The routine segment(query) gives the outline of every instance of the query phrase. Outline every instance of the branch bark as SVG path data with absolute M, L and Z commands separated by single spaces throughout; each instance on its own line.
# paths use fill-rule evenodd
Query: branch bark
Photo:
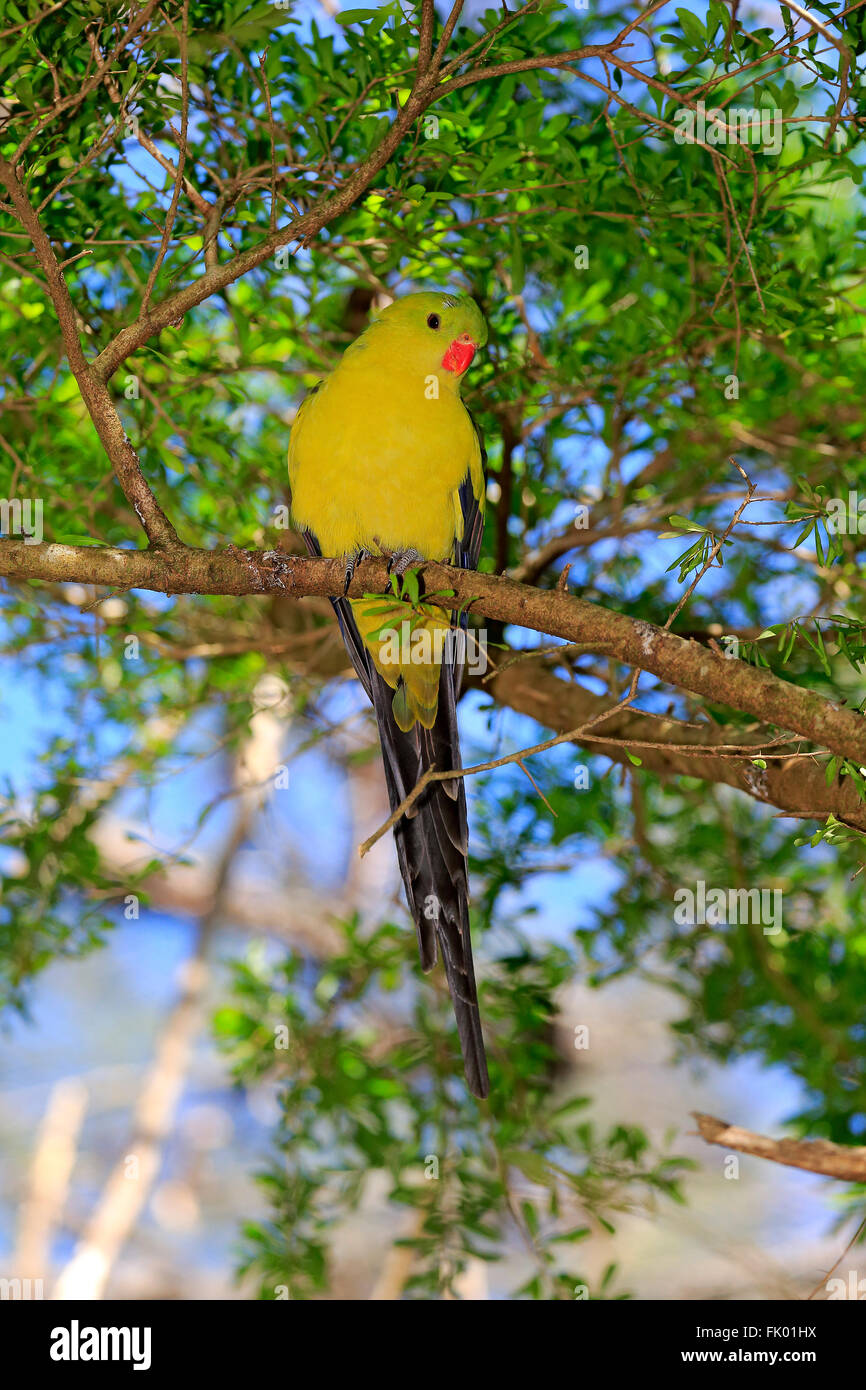
M 77 314 L 55 252 L 14 166 L 0 154 L 0 180 L 7 190 L 22 226 L 30 237 L 38 260 L 44 272 L 50 296 L 57 316 L 68 361 L 91 419 L 124 493 L 136 513 L 152 545 L 169 547 L 181 544 L 177 534 L 144 478 L 137 455 L 131 444 L 106 386 L 86 358 L 80 341 Z
M 648 672 L 673 685 L 711 701 L 749 714 L 763 723 L 798 735 L 841 756 L 866 765 L 866 720 L 860 713 L 736 659 L 726 659 L 705 647 L 645 621 L 637 620 L 558 590 L 541 590 L 509 579 L 430 562 L 416 568 L 427 593 L 448 590 L 473 613 L 554 636 Z M 312 559 L 276 551 L 258 552 L 229 549 L 207 551 L 181 545 L 171 550 L 132 550 L 80 547 L 0 539 L 0 576 L 153 590 L 161 592 L 229 595 L 338 596 L 344 592 L 345 564 L 339 559 Z M 389 580 L 385 559 L 369 559 L 357 567 L 348 593 L 352 597 L 385 592 Z M 755 786 L 760 789 L 762 774 L 755 768 Z
M 23 1278 L 44 1278 L 50 1268 L 52 1239 L 61 1220 L 68 1195 L 71 1177 L 78 1150 L 78 1141 L 88 1101 L 87 1088 L 78 1077 L 67 1077 L 54 1084 L 39 1128 L 33 1157 L 28 1176 L 28 1191 L 22 1203 L 17 1247 L 12 1266 Z
M 612 716 L 586 738 L 576 737 L 574 743 L 620 764 L 630 767 L 629 750 L 640 755 L 642 768 L 663 777 L 689 776 L 733 787 L 792 816 L 804 819 L 825 819 L 830 815 L 866 833 L 866 807 L 849 777 L 827 783 L 824 764 L 802 754 L 767 760 L 765 769 L 756 768 L 747 756 L 731 756 L 713 750 L 739 745 L 743 754 L 757 756 L 767 745 L 766 733 L 759 730 L 662 718 L 630 706 Z M 480 688 L 490 693 L 496 702 L 528 716 L 557 734 L 578 728 L 596 718 L 610 702 L 579 685 L 556 676 L 543 662 L 520 660 L 483 682 Z
M 790 1166 L 846 1181 L 866 1182 L 866 1147 L 846 1146 L 823 1140 L 772 1139 L 699 1112 L 693 1112 L 701 1137 L 708 1143 L 766 1159 L 786 1166 Z

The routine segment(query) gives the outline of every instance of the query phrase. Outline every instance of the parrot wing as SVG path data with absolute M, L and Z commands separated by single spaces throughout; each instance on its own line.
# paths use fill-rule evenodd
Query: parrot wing
M 474 417 L 467 410 L 474 429 L 480 456 L 469 469 L 459 489 L 460 508 L 463 516 L 463 534 L 456 547 L 455 564 L 464 569 L 477 570 L 483 534 L 484 522 L 483 508 L 485 492 L 487 455 L 481 431 Z
M 487 455 L 480 429 L 474 417 L 467 411 L 473 426 L 479 450 L 478 459 L 474 460 L 459 489 L 459 506 L 463 519 L 463 532 L 455 547 L 454 565 L 469 570 L 477 569 L 484 529 L 484 505 L 486 490 L 486 473 Z M 463 637 L 463 648 L 455 664 L 455 687 L 458 700 L 462 692 L 465 664 L 463 654 L 468 639 Z M 468 632 L 468 613 L 464 608 L 459 614 L 452 612 L 452 624 L 464 634 Z

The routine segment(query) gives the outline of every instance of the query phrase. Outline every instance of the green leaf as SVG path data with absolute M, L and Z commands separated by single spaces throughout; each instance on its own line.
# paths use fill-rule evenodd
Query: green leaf
M 371 20 L 376 20 L 380 18 L 380 14 L 378 10 L 363 9 L 357 9 L 339 12 L 333 16 L 338 24 L 345 27 L 354 24 L 362 24 Z

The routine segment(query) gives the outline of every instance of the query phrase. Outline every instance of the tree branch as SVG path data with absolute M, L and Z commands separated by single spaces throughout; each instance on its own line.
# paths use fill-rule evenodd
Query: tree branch
M 157 256 L 148 276 L 141 303 L 141 313 L 146 314 L 157 278 L 168 249 L 179 204 L 187 152 L 187 142 L 189 111 L 188 52 L 189 0 L 184 0 L 182 14 L 180 35 L 178 39 L 181 63 L 181 81 L 182 101 L 181 124 L 176 175 L 171 199 Z
M 101 381 L 107 382 L 122 363 L 152 337 L 181 319 L 187 312 L 262 264 L 278 250 L 293 241 L 307 242 L 325 226 L 348 209 L 389 161 L 412 124 L 435 98 L 436 93 L 416 88 L 400 111 L 382 142 L 346 179 L 333 194 L 247 250 L 220 265 L 215 265 L 181 290 L 158 303 L 122 330 L 94 360 L 93 369 Z
M 463 9 L 465 0 L 454 0 L 451 10 L 444 26 L 442 34 L 433 57 L 432 64 L 434 71 L 438 72 L 445 53 Z
M 792 816 L 805 819 L 825 819 L 830 815 L 866 833 L 866 808 L 851 778 L 845 777 L 827 784 L 825 764 L 787 747 L 784 757 L 764 757 L 766 768 L 758 768 L 750 761 L 769 746 L 765 732 L 659 717 L 639 709 L 621 709 L 588 736 L 574 738 L 574 743 L 624 766 L 631 766 L 629 751 L 640 753 L 642 769 L 664 777 L 689 776 L 733 787 Z M 540 661 L 518 660 L 480 684 L 498 703 L 530 717 L 558 734 L 589 724 L 610 702 L 590 692 L 578 683 L 559 678 Z M 740 757 L 717 751 L 740 745 Z
M 422 0 L 422 7 L 418 54 L 418 72 L 423 75 L 429 67 L 431 58 L 433 33 L 435 22 L 435 5 L 434 0 Z
M 52 246 L 30 202 L 25 189 L 11 163 L 0 154 L 0 179 L 8 191 L 19 220 L 31 239 L 38 260 L 43 270 L 60 327 L 66 355 L 88 412 L 125 495 L 135 511 L 152 545 L 170 547 L 180 544 L 176 531 L 164 513 L 144 478 L 138 458 L 128 438 L 107 388 L 85 357 L 79 335 L 76 311 Z
M 823 1140 L 772 1139 L 741 1128 L 705 1114 L 693 1112 L 701 1137 L 708 1143 L 760 1157 L 786 1166 L 790 1166 L 846 1181 L 866 1182 L 866 1147 L 846 1146 Z
M 86 98 L 103 80 L 120 54 L 148 22 L 159 5 L 159 0 L 149 0 L 137 14 L 130 17 L 128 27 L 110 52 L 97 64 L 96 71 L 86 78 L 74 93 L 54 104 L 46 116 L 38 121 L 31 131 L 20 142 L 12 158 L 12 165 L 17 169 L 22 156 L 39 133 L 60 115 L 80 105 Z M 50 11 L 35 17 L 37 23 Z
M 455 603 L 494 620 L 553 635 L 652 674 L 681 689 L 752 715 L 763 723 L 798 734 L 839 755 L 866 765 L 866 720 L 860 713 L 736 659 L 726 659 L 709 649 L 645 621 L 637 620 L 561 591 L 532 588 L 509 579 L 430 562 L 416 568 L 428 593 L 453 590 Z M 233 595 L 280 594 L 287 597 L 338 596 L 344 592 L 345 568 L 341 559 L 315 559 L 277 552 L 242 551 L 233 546 L 213 552 L 182 546 L 169 550 L 133 550 L 75 547 L 50 543 L 31 545 L 21 539 L 0 539 L 0 576 L 156 590 L 160 592 Z M 384 592 L 389 582 L 386 561 L 380 557 L 358 564 L 348 593 L 352 597 Z M 754 769 L 759 787 L 762 775 Z

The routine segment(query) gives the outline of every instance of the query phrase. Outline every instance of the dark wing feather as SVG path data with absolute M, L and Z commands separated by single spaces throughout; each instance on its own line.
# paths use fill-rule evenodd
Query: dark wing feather
M 470 472 L 468 471 L 458 491 L 464 526 L 462 539 L 455 546 L 454 562 L 456 566 L 471 570 L 477 569 L 483 537 L 484 523 L 483 503 L 485 495 L 476 496 Z M 459 639 L 460 645 L 455 662 L 455 687 L 458 700 L 462 691 L 465 663 L 464 656 L 468 637 L 460 635 Z M 483 481 L 486 485 L 487 455 L 481 431 L 471 412 L 468 411 L 480 449 Z M 452 622 L 462 635 L 468 632 L 468 615 L 465 609 L 458 615 L 452 612 Z
M 343 640 L 355 671 L 369 699 L 373 701 L 372 685 L 370 675 L 372 664 L 354 621 L 349 601 L 344 598 L 331 598 L 331 603 L 337 616 Z M 321 557 L 322 552 L 317 538 L 310 530 L 305 529 L 302 534 L 310 556 Z
M 458 490 L 464 522 L 464 535 L 456 547 L 455 564 L 462 568 L 476 570 L 478 565 L 484 528 L 483 497 L 477 497 L 474 492 L 469 472 Z M 487 455 L 480 429 L 471 412 L 468 411 L 480 449 L 484 479 L 486 480 Z
M 432 782 L 411 809 L 393 829 L 407 900 L 416 926 L 422 969 L 430 971 L 441 953 L 458 1028 L 467 1082 L 472 1093 L 483 1098 L 489 1089 L 470 939 L 467 858 L 468 830 L 463 778 L 450 782 Z M 398 729 L 392 706 L 393 693 L 370 662 L 373 683 L 373 699 L 383 753 L 390 804 L 393 812 L 430 766 L 443 770 L 461 767 L 456 713 L 455 670 L 453 664 L 443 663 L 436 720 L 430 731 L 417 724 L 408 734 Z

